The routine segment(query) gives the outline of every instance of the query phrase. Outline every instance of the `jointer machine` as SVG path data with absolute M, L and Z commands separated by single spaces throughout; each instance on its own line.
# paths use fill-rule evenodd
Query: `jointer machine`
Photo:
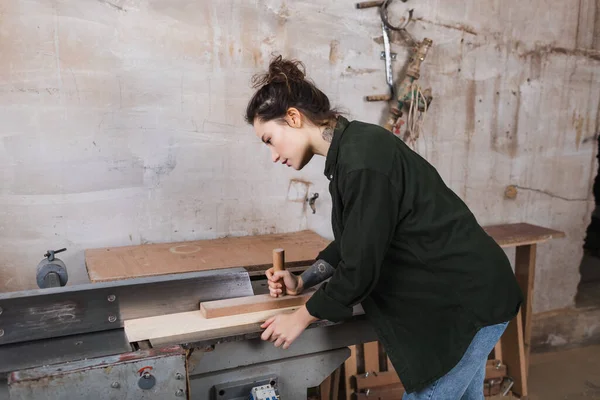
M 256 317 L 238 325 L 211 329 L 199 335 L 193 331 L 215 323 L 202 318 L 199 304 L 226 299 L 242 298 L 268 293 L 264 272 L 270 265 L 271 250 L 276 247 L 286 247 L 289 270 L 300 271 L 309 266 L 317 253 L 328 243 L 313 232 L 304 231 L 294 234 L 231 238 L 173 244 L 156 244 L 91 250 L 86 252 L 86 265 L 91 283 L 65 286 L 64 279 L 44 279 L 58 284 L 45 288 L 0 294 L 0 399 L 183 399 L 218 400 L 247 399 L 252 391 L 256 399 L 261 398 L 259 388 L 267 388 L 284 400 L 306 399 L 308 388 L 317 386 L 349 357 L 351 345 L 373 341 L 377 338 L 357 306 L 353 319 L 337 324 L 321 321 L 312 325 L 286 351 L 260 339 L 260 324 Z M 154 321 L 156 329 L 150 324 L 146 336 L 127 332 L 128 323 Z M 153 333 L 168 327 L 172 332 L 159 337 Z M 44 267 L 51 274 L 57 273 L 53 268 Z M 176 319 L 160 320 L 170 316 Z

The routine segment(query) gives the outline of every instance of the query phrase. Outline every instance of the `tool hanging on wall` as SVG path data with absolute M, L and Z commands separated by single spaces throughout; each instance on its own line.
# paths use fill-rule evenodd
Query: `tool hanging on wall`
M 402 135 L 403 140 L 414 146 L 419 136 L 424 117 L 432 100 L 431 87 L 424 90 L 415 82 L 419 79 L 421 66 L 433 42 L 426 38 L 419 42 L 405 29 L 413 18 L 414 9 L 408 10 L 408 18 L 403 17 L 401 25 L 395 26 L 389 22 L 388 9 L 393 0 L 369 1 L 356 4 L 356 8 L 361 9 L 378 7 L 382 25 L 384 49 L 382 56 L 385 61 L 386 81 L 389 88 L 389 93 L 385 95 L 376 95 L 366 96 L 366 101 L 386 101 L 390 102 L 389 114 L 384 127 L 397 135 Z M 412 52 L 410 56 L 409 63 L 406 74 L 398 85 L 394 87 L 392 67 L 392 61 L 396 59 L 396 54 L 391 52 L 390 31 L 397 31 L 410 48 Z M 407 116 L 403 120 L 403 110 L 407 110 Z M 406 125 L 403 133 L 402 125 Z M 409 0 L 400 0 L 405 3 Z

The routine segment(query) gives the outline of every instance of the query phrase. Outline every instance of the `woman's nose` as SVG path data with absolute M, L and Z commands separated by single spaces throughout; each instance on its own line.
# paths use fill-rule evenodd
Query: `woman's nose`
M 280 157 L 278 153 L 276 152 L 274 148 L 271 148 L 271 150 L 272 158 L 273 162 L 277 162 L 278 161 Z

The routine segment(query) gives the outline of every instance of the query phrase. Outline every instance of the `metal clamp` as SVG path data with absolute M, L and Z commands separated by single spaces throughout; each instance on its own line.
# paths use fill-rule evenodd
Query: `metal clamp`
M 44 259 L 37 265 L 36 280 L 39 288 L 44 288 L 65 286 L 68 280 L 68 275 L 66 267 L 63 261 L 55 257 L 55 254 L 66 251 L 66 247 L 58 250 L 48 250 L 44 255 Z
M 514 380 L 513 379 L 509 377 L 505 377 L 502 383 L 502 387 L 501 388 L 502 392 L 502 396 L 507 396 L 514 384 Z

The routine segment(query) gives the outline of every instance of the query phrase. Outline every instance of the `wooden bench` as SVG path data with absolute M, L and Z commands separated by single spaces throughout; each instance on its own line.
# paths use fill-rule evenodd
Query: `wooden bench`
M 237 237 L 173 243 L 148 244 L 86 250 L 85 257 L 88 274 L 92 282 L 116 280 L 166 274 L 226 268 L 241 267 L 246 268 L 251 276 L 262 276 L 267 268 L 272 265 L 272 249 L 282 247 L 286 252 L 286 268 L 295 272 L 300 272 L 313 263 L 317 253 L 328 244 L 328 240 L 311 231 L 301 231 L 292 233 Z M 516 247 L 515 274 L 525 297 L 525 301 L 519 315 L 510 323 L 497 348 L 497 353 L 502 353 L 500 358 L 507 367 L 508 373 L 514 380 L 513 393 L 521 397 L 527 396 L 527 376 L 531 338 L 531 311 L 535 273 L 536 245 L 548 240 L 566 236 L 563 232 L 523 223 L 489 226 L 484 228 L 503 248 Z M 371 343 L 367 348 L 376 348 Z M 352 357 L 347 363 L 353 363 Z

